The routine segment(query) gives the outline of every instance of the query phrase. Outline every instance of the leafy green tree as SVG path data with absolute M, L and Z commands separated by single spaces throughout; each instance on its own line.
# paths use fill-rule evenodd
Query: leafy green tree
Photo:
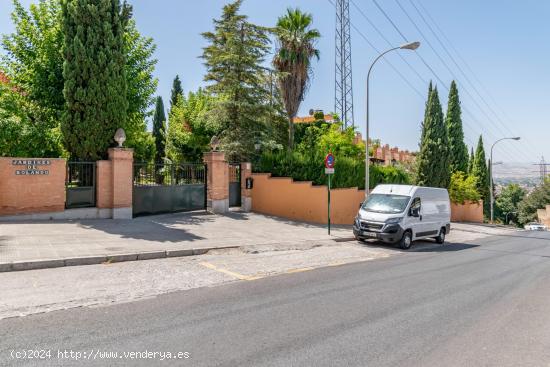
M 264 71 L 261 65 L 268 50 L 269 40 L 266 29 L 248 22 L 247 17 L 238 13 L 243 0 L 236 0 L 224 6 L 222 16 L 214 21 L 214 31 L 201 34 L 209 44 L 203 49 L 202 57 L 207 70 L 204 80 L 212 83 L 207 86 L 207 90 L 214 98 L 210 118 L 218 124 L 221 132 L 221 146 L 231 160 L 240 160 L 247 159 L 254 151 L 254 144 L 257 138 L 265 128 L 265 116 L 268 112 L 268 108 L 265 103 L 269 97 L 263 77 Z
M 28 12 L 21 4 L 19 0 L 13 0 L 14 9 L 11 15 L 15 30 L 12 34 L 2 35 L 2 46 L 6 52 L 2 57 L 2 67 L 12 82 L 38 108 L 31 110 L 34 114 L 27 117 L 32 121 L 59 121 L 65 108 L 65 102 L 62 92 L 64 83 L 62 72 L 63 58 L 62 51 L 63 35 L 61 27 L 61 21 L 60 2 L 55 0 L 43 1 L 30 5 Z
M 42 0 L 36 4 L 31 4 L 29 10 L 24 9 L 19 0 L 13 0 L 14 8 L 12 18 L 15 28 L 14 33 L 2 36 L 2 43 L 5 53 L 2 57 L 1 64 L 16 89 L 20 91 L 25 100 L 23 105 L 28 107 L 19 110 L 26 114 L 24 120 L 37 126 L 24 131 L 36 131 L 49 130 L 49 134 L 38 134 L 44 138 L 57 135 L 61 130 L 59 124 L 66 109 L 66 103 L 63 93 L 65 81 L 63 75 L 63 50 L 64 44 L 63 19 L 60 0 Z M 153 57 L 155 46 L 152 39 L 140 35 L 133 20 L 129 20 L 124 33 L 124 51 L 126 55 L 126 74 L 128 107 L 126 120 L 122 121 L 127 137 L 125 145 L 134 148 L 135 158 L 144 160 L 152 159 L 154 152 L 154 142 L 150 134 L 146 132 L 146 118 L 151 115 L 151 106 L 158 81 L 152 76 L 157 61 Z M 36 147 L 40 151 L 39 146 L 51 146 L 52 141 L 44 141 Z M 50 152 L 59 156 L 63 153 L 57 149 L 58 153 Z
M 496 199 L 495 204 L 495 217 L 507 225 L 509 223 L 507 221 L 513 220 L 517 221 L 518 213 L 518 207 L 520 203 L 525 198 L 526 192 L 517 184 L 510 184 L 505 186 L 501 192 Z
M 417 157 L 417 184 L 423 186 L 447 188 L 450 180 L 449 163 L 448 136 L 438 95 L 436 86 L 432 91 L 428 101 L 426 114 L 426 118 L 423 123 L 422 140 L 420 143 L 420 151 Z
M 203 153 L 209 150 L 209 144 L 213 135 L 219 134 L 218 125 L 211 123 L 208 114 L 214 103 L 213 97 L 200 88 L 197 92 L 189 92 L 187 96 L 180 96 L 178 100 L 169 113 L 169 118 L 168 131 L 166 139 L 166 156 L 173 161 L 183 161 L 196 162 L 200 161 Z
M 477 189 L 486 206 L 489 202 L 489 184 L 488 167 L 486 159 L 482 136 L 480 136 L 478 142 L 476 150 L 475 157 L 472 168 L 472 174 L 477 180 Z
M 446 123 L 449 139 L 449 164 L 451 173 L 458 171 L 467 172 L 469 159 L 468 152 L 466 145 L 464 142 L 464 135 L 461 114 L 461 109 L 457 86 L 455 81 L 453 80 L 450 87 L 446 117 Z
M 294 9 L 288 8 L 286 14 L 278 19 L 274 32 L 277 38 L 278 46 L 273 60 L 273 64 L 278 73 L 278 82 L 280 91 L 288 117 L 289 131 L 288 149 L 293 149 L 294 145 L 294 127 L 293 120 L 297 113 L 301 102 L 304 98 L 307 90 L 312 72 L 311 63 L 311 59 L 315 57 L 319 60 L 319 50 L 314 47 L 316 42 L 320 37 L 319 30 L 310 28 L 313 19 L 311 14 L 302 12 L 298 9 Z
M 98 3 L 92 0 L 64 0 L 62 4 L 64 41 L 64 96 L 67 103 L 67 110 L 62 123 L 62 129 L 67 150 L 76 158 L 96 160 L 105 157 L 107 149 L 117 128 L 125 125 L 127 115 L 128 103 L 126 96 L 127 88 L 125 73 L 124 30 L 129 19 L 131 10 L 125 3 L 122 7 L 119 0 L 107 0 Z
M 123 127 L 127 135 L 126 146 L 134 148 L 134 159 L 137 161 L 150 161 L 154 159 L 155 151 L 155 146 L 153 137 L 147 130 L 147 125 L 146 121 L 153 113 L 152 107 L 154 100 L 154 95 L 157 89 L 158 81 L 153 75 L 157 61 L 154 57 L 156 46 L 152 38 L 142 36 L 137 29 L 136 24 L 134 19 L 130 19 L 124 33 L 124 48 L 126 55 L 125 75 L 127 86 L 127 98 L 128 106 L 126 122 Z
M 172 108 L 177 102 L 180 97 L 183 97 L 183 91 L 181 81 L 178 74 L 176 76 L 173 81 L 171 92 L 170 103 L 170 111 Z
M 166 118 L 163 101 L 161 96 L 157 96 L 156 103 L 155 112 L 153 118 L 153 136 L 155 140 L 156 153 L 155 156 L 155 162 L 162 162 L 165 156 L 166 134 Z
M 518 220 L 520 224 L 525 224 L 530 222 L 537 221 L 537 210 L 542 209 L 546 207 L 546 205 L 550 205 L 550 178 L 547 178 L 544 183 L 538 186 L 529 194 L 525 196 L 518 206 L 519 216 Z
M 452 174 L 449 188 L 449 192 L 450 200 L 454 203 L 463 204 L 467 201 L 476 202 L 480 200 L 480 195 L 477 189 L 477 179 L 473 176 L 467 176 L 461 171 L 457 171 Z

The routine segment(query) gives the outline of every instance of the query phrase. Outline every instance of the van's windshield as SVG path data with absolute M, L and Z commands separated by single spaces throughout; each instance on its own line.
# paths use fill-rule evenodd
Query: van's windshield
M 410 200 L 410 196 L 397 195 L 389 194 L 371 194 L 363 204 L 361 208 L 367 211 L 381 213 L 389 214 L 402 213 L 406 208 Z

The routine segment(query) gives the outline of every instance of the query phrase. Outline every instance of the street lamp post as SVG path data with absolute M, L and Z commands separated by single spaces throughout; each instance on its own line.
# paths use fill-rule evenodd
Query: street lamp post
M 386 54 L 392 51 L 400 49 L 415 50 L 420 46 L 420 42 L 411 42 L 400 46 L 389 49 L 380 54 L 372 63 L 369 68 L 367 76 L 366 85 L 366 135 L 365 154 L 366 158 L 365 185 L 365 198 L 367 198 L 369 194 L 369 166 L 370 162 L 369 145 L 369 114 L 370 110 L 369 105 L 369 90 L 370 92 L 369 83 L 370 75 L 374 65 L 376 64 L 376 62 Z
M 494 200 L 493 179 L 493 149 L 495 145 L 501 141 L 506 140 L 520 140 L 520 137 L 505 137 L 495 141 L 491 147 L 490 156 L 490 188 L 489 186 L 490 192 L 490 223 L 494 223 Z

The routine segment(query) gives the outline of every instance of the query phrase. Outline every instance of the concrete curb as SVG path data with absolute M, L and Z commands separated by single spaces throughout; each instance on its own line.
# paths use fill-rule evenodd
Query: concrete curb
M 57 259 L 42 259 L 27 261 L 18 261 L 6 263 L 0 263 L 0 273 L 4 272 L 19 271 L 42 269 L 62 267 L 72 266 L 91 265 L 120 262 L 144 260 L 202 255 L 207 253 L 212 250 L 234 249 L 242 246 L 226 246 L 222 247 L 211 247 L 180 250 L 172 250 L 149 252 L 92 256 L 86 256 L 73 258 Z

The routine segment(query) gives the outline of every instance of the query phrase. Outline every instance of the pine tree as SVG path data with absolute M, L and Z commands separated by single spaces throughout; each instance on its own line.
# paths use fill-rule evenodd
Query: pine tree
M 62 7 L 64 42 L 64 65 L 63 69 L 64 85 L 63 93 L 67 104 L 67 109 L 62 124 L 62 130 L 67 149 L 73 158 L 96 160 L 106 156 L 108 146 L 113 142 L 114 133 L 118 127 L 124 126 L 128 108 L 125 66 L 124 30 L 131 15 L 131 8 L 125 2 L 122 6 L 119 0 L 63 0 Z
M 210 114 L 220 127 L 221 133 L 221 146 L 226 152 L 230 159 L 236 160 L 247 159 L 254 151 L 254 144 L 264 126 L 264 117 L 268 111 L 269 106 L 264 102 L 269 99 L 269 92 L 266 88 L 263 78 L 264 71 L 261 65 L 268 51 L 269 40 L 266 29 L 248 22 L 246 16 L 238 13 L 242 2 L 238 0 L 224 6 L 222 16 L 214 21 L 214 31 L 202 34 L 208 44 L 203 50 L 202 56 L 207 72 L 204 78 L 206 82 L 213 82 L 206 88 L 215 98 Z
M 162 162 L 165 156 L 166 134 L 166 118 L 163 101 L 161 96 L 157 96 L 156 101 L 155 111 L 153 119 L 153 131 L 152 133 L 155 140 L 155 145 L 156 149 L 155 156 L 155 162 Z
M 183 97 L 183 91 L 181 81 L 178 74 L 174 79 L 171 91 L 170 106 L 170 111 L 177 102 L 179 98 Z
M 422 139 L 420 145 L 420 151 L 417 158 L 417 184 L 421 186 L 425 186 L 447 188 L 450 180 L 450 175 L 448 161 L 448 138 L 442 110 L 438 95 L 437 87 L 431 91 L 429 98 L 423 124 Z
M 489 183 L 488 168 L 483 142 L 482 136 L 480 136 L 476 150 L 476 151 L 471 174 L 476 177 L 477 181 L 477 188 L 480 195 L 486 204 L 488 203 L 489 195 Z
M 446 117 L 446 126 L 448 131 L 449 141 L 449 160 L 450 172 L 453 173 L 458 171 L 467 172 L 468 168 L 468 151 L 465 143 L 464 142 L 464 135 L 461 117 L 461 109 L 457 86 L 454 80 L 453 80 L 450 87 L 447 112 Z

